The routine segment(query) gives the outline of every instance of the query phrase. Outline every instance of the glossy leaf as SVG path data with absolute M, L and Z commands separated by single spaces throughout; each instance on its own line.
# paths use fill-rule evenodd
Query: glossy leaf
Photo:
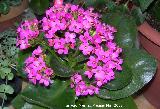
M 154 0 L 132 0 L 135 2 L 139 5 L 143 13 L 145 11 Z
M 103 15 L 103 20 L 104 22 L 113 26 L 117 29 L 117 32 L 115 34 L 115 42 L 121 47 L 126 49 L 127 48 L 134 48 L 135 46 L 135 41 L 137 34 L 137 29 L 136 29 L 137 27 L 134 20 L 133 19 L 133 18 L 127 15 L 124 15 L 120 13 L 118 13 L 112 12 L 114 13 L 109 13 L 105 15 Z
M 73 104 L 75 103 L 75 94 L 73 90 L 69 87 L 70 83 L 69 81 L 55 80 L 53 84 L 49 87 L 48 88 L 41 86 L 36 86 L 30 85 L 22 92 L 22 96 L 27 102 L 36 104 L 37 105 L 52 109 L 64 109 L 66 105 Z
M 101 12 L 105 10 L 106 6 L 106 4 L 110 1 L 104 0 L 73 0 L 73 3 L 76 4 L 77 4 L 86 8 L 90 7 L 94 7 L 95 10 L 99 12 Z
M 103 6 L 104 8 L 107 2 L 106 0 L 85 0 L 85 6 L 88 7 L 93 7 L 99 9 L 103 9 Z
M 24 63 L 26 59 L 26 57 L 27 59 L 30 54 L 31 56 L 31 52 L 28 51 L 30 50 L 26 51 L 20 51 L 18 55 L 19 58 L 17 59 L 18 65 L 17 63 L 17 68 L 18 72 L 17 70 L 17 75 L 23 78 L 26 78 L 26 73 L 24 71 L 25 63 Z
M 139 7 L 135 7 L 131 12 L 131 13 L 135 20 L 137 25 L 139 25 L 143 23 L 145 19 L 145 13 L 144 15 Z
M 39 105 L 34 105 L 26 102 L 21 96 L 22 95 L 18 95 L 12 102 L 12 107 L 13 105 L 15 109 L 46 109 L 46 108 L 38 106 Z
M 107 100 L 101 99 L 95 96 L 90 96 L 83 98 L 79 99 L 78 103 L 77 101 L 77 106 L 79 106 L 79 109 L 100 109 L 100 108 L 104 109 L 108 108 L 106 109 L 121 109 L 119 108 L 126 109 L 137 109 L 137 107 L 135 103 L 134 102 L 133 98 L 131 97 L 124 98 L 119 100 Z
M 125 87 L 119 90 L 113 91 L 109 91 L 105 89 L 101 89 L 101 90 L 98 96 L 105 99 L 118 99 L 127 97 L 133 94 L 139 90 L 151 80 L 154 75 L 156 71 L 156 63 L 155 59 L 148 54 L 144 51 L 135 49 L 132 49 L 124 51 L 125 53 L 125 57 L 126 63 L 130 69 L 133 75 L 131 83 L 129 84 Z
M 34 12 L 39 15 L 43 15 L 48 7 L 49 7 L 49 0 L 31 0 L 30 4 L 29 4 L 31 8 L 31 10 L 32 8 Z
M 129 84 L 131 82 L 132 78 L 132 72 L 131 71 L 126 64 L 125 60 L 124 63 L 122 67 L 124 69 L 121 71 L 116 71 L 115 74 L 115 79 L 105 85 L 104 88 L 108 89 L 109 90 L 118 90 L 123 88 Z
M 54 68 L 54 72 L 57 76 L 64 77 L 71 77 L 69 76 L 73 75 L 73 73 L 75 73 L 73 69 L 69 66 L 67 66 L 63 60 L 57 56 L 56 55 L 52 55 L 50 58 L 50 66 L 53 70 Z

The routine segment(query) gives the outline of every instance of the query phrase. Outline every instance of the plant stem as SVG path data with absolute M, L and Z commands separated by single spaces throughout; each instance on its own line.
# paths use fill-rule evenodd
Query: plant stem
M 79 53 L 79 51 L 78 46 L 77 48 L 74 54 L 73 53 L 73 58 L 75 58 Z
M 47 45 L 45 41 L 44 41 L 41 43 L 39 44 L 45 48 L 45 49 L 49 50 L 49 52 L 53 55 L 57 57 L 57 56 L 53 50 Z
M 17 70 L 12 64 L 10 65 L 8 66 L 10 67 L 17 71 Z
M 38 43 L 42 46 L 52 54 L 57 60 L 57 61 L 61 62 L 61 61 L 56 54 L 55 51 L 51 49 L 45 41 L 42 41 L 42 43 Z
M 131 1 L 129 0 L 123 5 L 126 7 L 127 7 L 129 2 Z

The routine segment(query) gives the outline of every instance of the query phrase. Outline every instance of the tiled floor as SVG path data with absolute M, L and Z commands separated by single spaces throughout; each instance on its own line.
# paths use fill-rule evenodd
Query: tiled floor
M 153 105 L 149 103 L 145 97 L 141 94 L 142 95 L 140 95 L 136 97 L 135 97 L 134 101 L 135 101 L 138 107 L 138 109 L 156 109 Z

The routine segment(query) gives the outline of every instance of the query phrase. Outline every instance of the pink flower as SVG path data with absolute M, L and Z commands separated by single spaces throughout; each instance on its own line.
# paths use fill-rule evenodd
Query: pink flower
M 69 42 L 73 43 L 77 42 L 75 40 L 76 35 L 77 34 L 73 33 L 66 32 L 65 35 L 65 39 L 66 43 L 70 43 Z
M 96 49 L 95 53 L 98 57 L 98 60 L 100 60 L 104 62 L 105 64 L 109 59 L 109 53 L 104 51 L 103 49 Z
M 90 56 L 89 59 L 88 63 L 87 61 L 87 66 L 94 68 L 97 67 L 98 61 L 98 59 L 93 56 Z
M 57 49 L 64 48 L 65 42 L 66 41 L 62 38 L 60 39 L 54 39 L 54 48 Z
M 50 68 L 46 68 L 44 71 L 44 73 L 48 76 L 49 76 L 53 75 L 53 70 Z
M 88 32 L 85 32 L 84 35 L 80 35 L 79 39 L 83 42 L 86 43 L 90 40 L 92 39 Z
M 29 41 L 34 39 L 34 38 L 38 37 L 39 33 L 38 26 L 38 20 L 36 19 L 32 19 L 34 20 L 26 21 L 28 20 L 25 21 L 18 27 L 17 32 L 18 36 L 17 37 L 17 44 L 16 45 L 20 47 L 20 50 L 23 50 L 31 46 L 29 43 Z
M 90 80 L 92 78 L 93 74 L 91 71 L 85 71 L 84 73 Z
M 28 57 L 25 61 L 25 69 L 24 69 L 29 79 L 33 84 L 37 84 L 38 81 L 40 84 L 44 84 L 46 86 L 50 86 L 48 85 L 52 83 L 50 77 L 51 79 L 52 74 L 53 76 L 53 71 L 52 69 L 47 67 L 43 57 L 42 49 L 39 45 L 38 48 L 33 51 L 32 56 Z
M 40 55 L 42 52 L 42 50 L 40 46 L 38 46 L 38 48 L 33 51 L 32 55 Z
M 91 46 L 87 43 L 82 43 L 79 48 L 83 53 L 84 55 L 88 55 L 92 52 L 93 48 L 92 46 Z
M 71 84 L 71 88 L 75 88 L 76 97 L 77 96 L 85 96 L 89 94 L 89 95 L 93 95 L 94 93 L 98 94 L 99 92 L 99 88 L 96 87 L 92 85 L 88 85 L 90 86 L 86 85 L 86 84 L 82 79 L 81 75 L 80 75 L 77 73 L 71 77 L 71 82 L 72 80 Z
M 68 49 L 66 47 L 58 49 L 58 53 L 61 54 L 68 54 Z
M 73 11 L 73 12 L 78 10 L 78 6 L 74 5 L 71 6 L 71 11 Z

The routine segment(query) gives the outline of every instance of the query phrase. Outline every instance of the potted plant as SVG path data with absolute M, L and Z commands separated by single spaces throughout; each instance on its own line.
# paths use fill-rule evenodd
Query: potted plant
M 20 19 L 16 16 L 18 16 L 23 13 L 26 8 L 27 8 L 28 4 L 28 0 L 1 0 L 0 3 L 0 25 L 2 25 L 0 30 L 1 32 L 5 30 L 7 28 L 13 25 L 15 21 L 19 20 Z
M 159 15 L 160 9 L 159 10 L 160 2 L 159 0 L 151 0 L 147 1 L 137 0 L 118 0 L 117 3 L 118 6 L 120 11 L 126 14 L 131 15 L 133 16 L 135 21 L 138 26 L 138 28 L 137 28 L 139 32 L 138 37 L 140 44 L 147 52 L 152 55 L 159 61 L 160 57 L 159 52 L 160 39 L 159 38 L 160 34 L 158 30 L 159 30 L 159 24 L 160 19 Z M 145 97 L 156 107 L 158 108 L 160 107 L 159 103 L 160 99 L 160 96 L 157 96 L 160 90 L 159 85 L 160 81 L 159 76 L 159 66 L 158 64 L 157 69 L 158 67 L 156 75 L 152 81 L 146 88 L 144 92 Z M 114 9 L 113 7 L 112 11 Z M 154 89 L 156 88 L 157 90 Z M 113 6 L 112 4 L 111 6 Z M 117 15 L 116 17 L 118 17 Z M 137 45 L 139 45 L 138 43 Z
M 156 69 L 156 60 L 144 51 L 136 47 L 135 40 L 136 40 L 137 32 L 136 25 L 132 17 L 126 14 L 122 15 L 119 10 L 115 9 L 112 12 L 105 9 L 108 8 L 113 8 L 114 3 L 103 0 L 72 0 L 66 1 L 63 5 L 63 0 L 55 0 L 55 5 L 47 10 L 46 11 L 46 15 L 39 21 L 36 19 L 24 21 L 17 29 L 17 45 L 20 49 L 17 68 L 18 70 L 18 75 L 25 79 L 29 80 L 28 85 L 12 102 L 13 106 L 18 109 L 24 108 L 39 109 L 48 109 L 85 108 L 110 108 L 137 109 L 131 95 L 132 95 L 139 90 L 151 80 L 155 73 Z M 93 11 L 95 8 L 96 12 Z M 88 7 L 95 7 L 93 8 Z
M 16 33 L 13 29 L 9 29 L 1 33 L 0 34 L 0 41 L 1 39 L 0 48 L 0 108 L 3 109 L 4 109 L 9 106 L 11 102 L 21 90 L 22 84 L 21 78 L 17 77 L 15 68 L 16 64 L 17 64 L 15 60 L 17 60 L 18 56 L 18 49 L 16 47 L 16 40 L 15 35 L 16 37 Z
M 144 95 L 155 107 L 160 108 L 160 103 L 159 105 L 160 97 L 158 94 L 160 90 L 159 84 L 160 82 L 160 67 L 159 63 L 160 57 L 160 51 L 159 53 L 160 47 L 160 32 L 159 34 L 160 19 L 159 14 L 160 16 L 160 1 L 158 0 L 151 0 L 150 2 L 146 1 L 144 1 L 136 0 L 142 3 L 141 4 L 139 10 L 139 14 L 140 16 L 138 18 L 140 22 L 140 18 L 144 20 L 141 20 L 141 24 L 138 26 L 139 34 L 139 38 L 141 46 L 148 52 L 155 57 L 158 61 L 158 67 L 156 75 L 152 82 L 149 84 L 144 93 Z M 145 20 L 144 22 L 142 21 Z M 143 5 L 144 4 L 146 5 Z

